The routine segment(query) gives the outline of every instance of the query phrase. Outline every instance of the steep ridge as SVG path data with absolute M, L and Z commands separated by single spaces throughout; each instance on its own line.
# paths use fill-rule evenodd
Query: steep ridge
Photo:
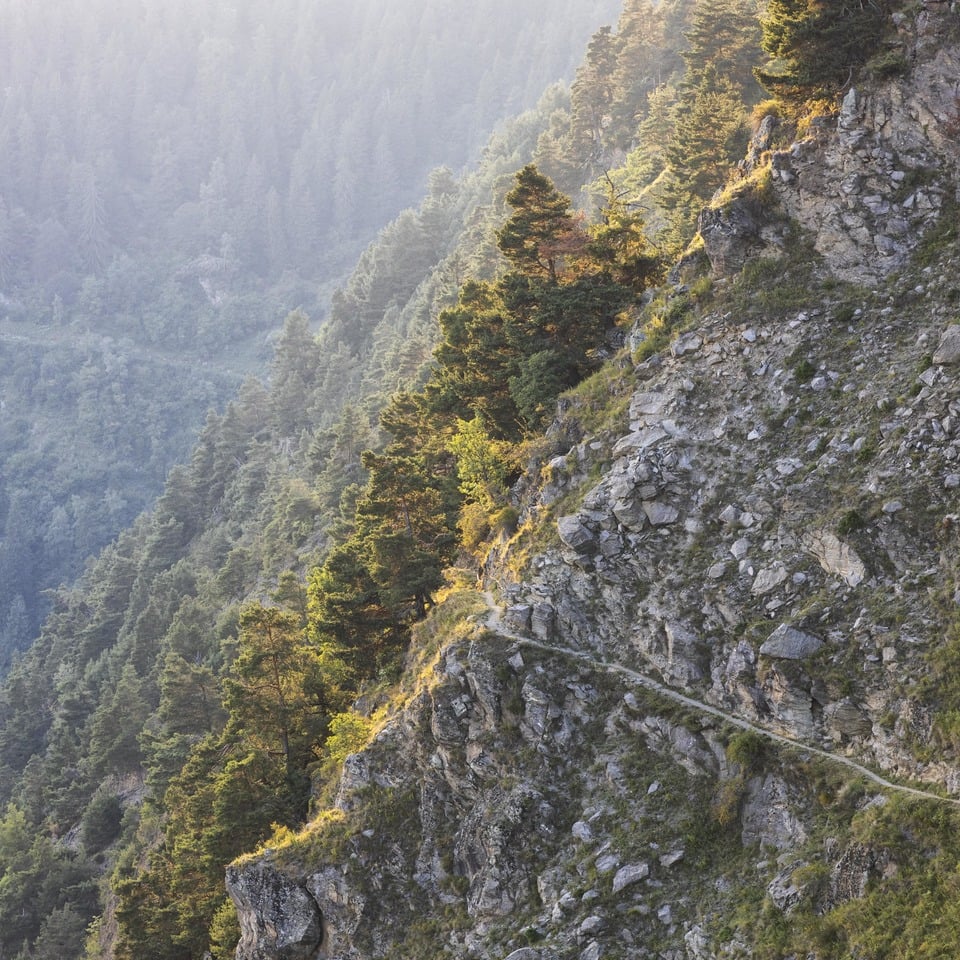
M 951 364 L 934 364 L 915 374 L 938 333 L 893 324 L 869 346 L 879 359 L 908 355 L 889 382 L 877 369 L 859 373 L 873 388 L 858 404 L 843 377 L 866 360 L 864 341 L 845 346 L 851 369 L 836 362 L 800 387 L 807 407 L 833 393 L 834 421 L 815 411 L 770 426 L 711 395 L 710 416 L 695 412 L 703 437 L 696 443 L 678 412 L 697 369 L 739 398 L 760 368 L 784 369 L 798 342 L 719 320 L 677 339 L 672 355 L 647 364 L 631 404 L 631 432 L 576 442 L 568 456 L 548 458 L 527 519 L 530 541 L 543 544 L 549 523 L 562 538 L 513 578 L 511 548 L 487 568 L 509 601 L 503 617 L 480 614 L 488 630 L 443 647 L 435 674 L 365 752 L 348 760 L 331 821 L 322 819 L 291 845 L 227 873 L 244 932 L 239 957 L 301 956 L 280 949 L 291 913 L 276 888 L 307 892 L 302 900 L 324 920 L 313 929 L 325 957 L 370 956 L 393 949 L 405 956 L 451 955 L 540 960 L 566 956 L 714 957 L 721 919 L 761 895 L 787 913 L 815 896 L 818 912 L 858 896 L 891 865 L 889 850 L 821 834 L 822 807 L 844 820 L 885 806 L 876 789 L 935 807 L 959 802 L 881 777 L 864 763 L 956 791 L 957 769 L 935 748 L 929 706 L 917 688 L 941 615 L 930 599 L 949 589 L 956 534 L 935 532 L 953 505 L 952 441 L 931 426 L 930 410 L 945 411 L 956 396 Z M 749 747 L 765 757 L 755 768 L 737 760 L 737 730 L 789 748 Z M 556 514 L 603 460 L 602 447 L 613 459 L 576 512 Z M 789 320 L 826 354 L 833 318 Z M 822 862 L 826 891 L 815 895 L 798 879 Z M 577 432 L 575 401 L 563 420 L 567 440 Z M 750 948 L 727 933 L 733 957 Z M 732 433 L 736 450 L 710 451 Z M 877 400 L 916 393 L 900 406 Z M 859 424 L 869 410 L 874 431 Z M 769 852 L 749 858 L 754 843 Z
M 576 376 L 608 363 L 554 404 L 558 355 L 518 368 L 488 364 L 484 400 L 505 387 L 528 427 L 509 448 L 455 419 L 448 403 L 419 407 L 415 391 L 440 332 L 450 347 L 450 305 L 465 274 L 495 275 L 506 184 L 532 155 L 557 164 L 568 118 L 559 90 L 513 132 L 491 142 L 496 162 L 464 192 L 441 174 L 420 211 L 405 213 L 364 256 L 321 340 L 300 313 L 291 315 L 279 340 L 270 389 L 251 383 L 223 417 L 211 417 L 189 467 L 174 472 L 159 506 L 103 556 L 76 590 L 57 592 L 55 617 L 0 691 L 0 785 L 11 802 L 0 820 L 0 953 L 175 960 L 233 956 L 242 925 L 241 957 L 715 958 L 953 957 L 960 921 L 960 832 L 956 828 L 960 715 L 957 519 L 957 195 L 950 89 L 924 90 L 953 59 L 960 22 L 947 4 L 879 3 L 815 9 L 877 19 L 898 8 L 900 30 L 823 114 L 798 119 L 769 102 L 748 159 L 700 217 L 700 234 L 665 284 L 593 328 L 580 282 L 531 288 L 561 298 L 565 325 L 601 334 L 576 339 Z M 633 127 L 592 125 L 584 107 L 610 93 L 603 73 L 581 72 L 569 103 L 592 145 L 626 150 Z M 605 264 L 625 277 L 640 226 L 613 198 L 591 234 L 628 248 Z M 495 278 L 513 344 L 551 346 L 515 325 L 521 303 Z M 577 254 L 567 280 L 587 266 L 574 221 L 539 247 Z M 734 7 L 753 16 L 746 0 L 691 5 L 699 31 Z M 382 403 L 390 448 L 366 453 Z M 484 311 L 469 318 L 474 345 L 500 321 Z M 410 472 L 392 469 L 423 441 L 425 452 Z M 732 151 L 705 173 L 722 183 Z M 494 591 L 506 609 L 492 616 L 482 591 Z M 587 66 L 608 49 L 600 32 Z M 618 42 L 626 72 L 637 63 Z
M 609 447 L 610 468 L 585 496 L 581 507 L 557 518 L 561 546 L 540 556 L 533 573 L 506 587 L 512 619 L 534 628 L 546 640 L 562 637 L 625 663 L 644 661 L 672 684 L 703 689 L 712 701 L 768 720 L 790 736 L 854 742 L 887 769 L 955 784 L 954 775 L 935 763 L 919 772 L 894 731 L 873 730 L 874 721 L 888 712 L 905 717 L 912 709 L 903 681 L 919 674 L 932 616 L 924 595 L 950 593 L 950 569 L 939 556 L 955 552 L 951 523 L 956 451 L 952 437 L 932 425 L 957 410 L 952 368 L 926 364 L 937 354 L 940 329 L 895 323 L 855 340 L 856 326 L 841 327 L 823 310 L 818 318 L 801 311 L 781 332 L 770 326 L 731 325 L 722 315 L 675 341 L 674 354 L 657 362 L 658 371 L 631 400 L 631 432 Z M 571 456 L 551 461 L 551 482 L 536 508 L 546 512 L 589 473 L 596 452 L 579 443 Z
M 514 491 L 521 527 L 486 559 L 481 578 L 506 604 L 501 618 L 489 594 L 459 626 L 419 647 L 421 677 L 365 750 L 347 758 L 337 794 L 305 830 L 229 867 L 227 880 L 244 931 L 237 958 L 447 956 L 517 960 L 843 956 L 849 938 L 872 942 L 859 903 L 879 931 L 889 923 L 876 898 L 888 896 L 905 947 L 853 955 L 945 956 L 908 947 L 926 909 L 912 886 L 952 843 L 960 773 L 950 726 L 958 556 L 956 492 L 960 487 L 960 346 L 957 333 L 956 156 L 950 100 L 925 96 L 934 68 L 955 55 L 956 12 L 929 2 L 901 27 L 912 78 L 847 92 L 841 114 L 818 121 L 814 135 L 787 147 L 756 144 L 744 187 L 719 198 L 701 221 L 706 258 L 686 257 L 663 294 L 675 329 L 669 350 L 622 354 L 590 384 L 562 398 L 556 420 Z M 758 204 L 756 184 L 776 181 Z M 946 798 L 910 783 L 935 785 Z
M 897 73 L 893 82 L 846 86 L 838 111 L 810 118 L 803 136 L 788 144 L 779 143 L 778 118 L 772 114 L 763 120 L 740 171 L 745 177 L 762 170 L 786 220 L 772 221 L 754 216 L 749 202 L 715 204 L 701 219 L 701 231 L 716 270 L 738 270 L 748 255 L 763 251 L 783 255 L 795 238 L 785 224 L 801 228 L 806 240 L 827 263 L 832 274 L 847 281 L 870 284 L 903 268 L 933 221 L 953 207 L 960 157 L 956 133 L 959 114 L 955 92 L 941 81 L 960 70 L 960 52 L 955 41 L 956 15 L 950 4 L 934 1 L 921 4 L 913 14 L 894 13 L 897 35 L 889 42 L 884 61 Z
M 313 329 L 323 328 L 356 349 L 368 331 L 367 303 L 331 311 L 331 295 L 377 232 L 455 170 L 474 165 L 493 130 L 502 143 L 506 118 L 535 107 L 547 85 L 571 76 L 591 31 L 617 14 L 618 0 L 513 4 L 492 0 L 460 10 L 445 2 L 255 2 L 232 6 L 148 2 L 122 9 L 111 0 L 48 9 L 12 1 L 0 4 L 5 27 L 0 45 L 0 364 L 0 676 L 39 633 L 54 589 L 79 577 L 86 563 L 157 500 L 171 467 L 188 457 L 210 409 L 222 410 L 249 376 L 264 376 L 285 315 L 296 306 L 310 315 Z M 395 259 L 391 294 L 401 308 L 426 266 L 448 252 L 442 208 L 429 234 L 421 235 L 405 213 L 405 260 Z M 334 394 L 327 407 L 337 410 L 345 397 Z

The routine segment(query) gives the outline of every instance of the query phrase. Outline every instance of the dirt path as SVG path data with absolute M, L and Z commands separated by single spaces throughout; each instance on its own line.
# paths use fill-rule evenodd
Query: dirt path
M 492 632 L 525 646 L 553 654 L 560 654 L 580 661 L 593 668 L 615 673 L 657 694 L 702 714 L 710 715 L 741 729 L 753 732 L 769 740 L 825 759 L 848 768 L 872 783 L 886 790 L 904 795 L 960 807 L 960 798 L 944 797 L 920 789 L 891 782 L 868 768 L 846 757 L 779 734 L 677 691 L 645 675 L 617 663 L 598 660 L 587 652 L 566 647 L 545 644 L 509 630 L 503 623 L 501 610 L 490 591 L 485 591 L 483 595 L 489 610 L 486 624 Z

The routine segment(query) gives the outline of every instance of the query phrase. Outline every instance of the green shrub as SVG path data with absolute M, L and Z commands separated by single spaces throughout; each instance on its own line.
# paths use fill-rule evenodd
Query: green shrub
M 726 756 L 728 760 L 741 766 L 745 773 L 751 773 L 760 768 L 766 756 L 767 741 L 762 735 L 750 730 L 744 730 L 735 734 L 730 740 L 726 748 Z
M 325 752 L 334 765 L 340 766 L 349 754 L 356 752 L 366 745 L 370 738 L 374 726 L 371 720 L 351 710 L 332 717 L 329 724 L 329 735 L 325 744 Z
M 516 532 L 519 521 L 519 512 L 515 506 L 507 505 L 497 512 L 491 520 L 491 525 L 493 532 L 505 534 L 509 536 Z
M 738 819 L 745 786 L 745 781 L 742 775 L 721 782 L 713 799 L 711 810 L 713 820 L 721 827 L 727 827 L 735 823 Z
M 85 848 L 91 853 L 102 851 L 119 836 L 123 812 L 119 798 L 111 792 L 101 791 L 94 795 L 83 814 L 81 821 L 81 838 Z
M 816 366 L 807 358 L 803 358 L 795 364 L 793 372 L 795 378 L 798 383 L 807 383 L 811 381 L 815 375 L 817 370 Z
M 210 956 L 215 960 L 229 960 L 235 956 L 237 945 L 240 939 L 241 933 L 239 922 L 235 907 L 229 898 L 225 898 L 214 915 L 210 929 Z
M 901 49 L 895 49 L 879 53 L 870 59 L 865 66 L 867 73 L 878 80 L 885 80 L 904 75 L 908 72 L 909 62 Z
M 850 509 L 841 518 L 837 524 L 837 532 L 838 536 L 842 537 L 866 528 L 866 521 L 857 509 Z
M 488 537 L 491 530 L 490 521 L 487 509 L 481 504 L 474 502 L 466 502 L 461 508 L 458 526 L 462 546 L 467 550 L 472 552 L 477 551 Z
M 857 309 L 851 304 L 840 304 L 837 308 L 834 314 L 834 321 L 839 324 L 844 325 L 849 324 L 854 318 Z

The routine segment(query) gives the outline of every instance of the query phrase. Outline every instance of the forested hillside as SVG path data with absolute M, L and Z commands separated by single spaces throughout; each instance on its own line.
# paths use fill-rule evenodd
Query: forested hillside
M 171 465 L 186 455 L 208 409 L 222 407 L 248 372 L 262 371 L 270 356 L 269 340 L 291 308 L 303 307 L 316 329 L 328 308 L 330 291 L 378 229 L 424 194 L 429 171 L 442 164 L 454 170 L 473 160 L 499 119 L 535 104 L 548 84 L 570 76 L 591 31 L 617 14 L 615 1 L 510 4 L 492 0 L 459 8 L 446 2 L 350 3 L 128 3 L 115 0 L 48 5 L 6 0 L 0 6 L 0 385 L 0 533 L 0 668 L 34 635 L 47 604 L 42 592 L 76 577 L 84 562 L 155 498 Z
M 595 33 L 568 93 L 556 86 L 487 141 L 479 168 L 464 176 L 434 170 L 420 202 L 398 215 L 362 253 L 318 332 L 307 311 L 289 310 L 264 382 L 250 377 L 221 412 L 211 412 L 189 457 L 173 469 L 154 508 L 138 516 L 73 585 L 55 591 L 38 640 L 12 667 L 0 693 L 0 913 L 0 953 L 15 957 L 192 960 L 233 957 L 241 934 L 235 906 L 223 886 L 226 865 L 282 851 L 284 873 L 373 862 L 369 914 L 390 909 L 381 892 L 412 884 L 405 844 L 423 841 L 407 922 L 361 941 L 371 954 L 430 958 L 467 949 L 487 958 L 538 940 L 546 923 L 506 933 L 512 901 L 488 945 L 477 912 L 501 887 L 481 883 L 501 828 L 442 853 L 471 798 L 457 800 L 413 825 L 405 819 L 426 792 L 353 763 L 341 782 L 343 761 L 380 732 L 379 746 L 399 763 L 416 745 L 391 742 L 401 711 L 430 701 L 428 674 L 437 664 L 464 683 L 464 711 L 528 655 L 468 680 L 455 655 L 438 658 L 437 645 L 476 638 L 476 575 L 521 594 L 526 576 L 537 584 L 525 601 L 526 627 L 545 652 L 556 639 L 535 601 L 564 564 L 598 580 L 582 609 L 565 610 L 564 628 L 588 645 L 590 618 L 684 580 L 663 556 L 627 583 L 603 577 L 624 556 L 666 543 L 680 512 L 659 499 L 676 491 L 692 465 L 681 453 L 635 464 L 613 481 L 621 499 L 584 493 L 615 461 L 686 436 L 669 417 L 648 430 L 660 393 L 631 401 L 631 389 L 661 374 L 672 338 L 695 323 L 719 323 L 740 310 L 755 323 L 788 323 L 815 282 L 848 323 L 866 294 L 842 287 L 808 249 L 791 259 L 784 213 L 770 214 L 768 234 L 785 244 L 738 279 L 714 279 L 698 225 L 738 204 L 757 218 L 772 196 L 769 152 L 741 165 L 752 134 L 777 127 L 782 148 L 838 102 L 848 77 L 888 79 L 904 66 L 877 65 L 876 52 L 896 43 L 892 4 L 866 7 L 841 25 L 821 6 L 769 3 L 761 17 L 753 0 L 627 0 L 616 22 Z M 230 255 L 199 227 L 212 211 L 206 174 L 168 222 L 201 271 L 191 276 L 211 317 L 281 263 L 288 273 L 269 295 L 277 305 L 317 280 L 295 242 L 275 264 L 266 233 L 230 225 Z M 677 769 L 664 773 L 665 799 L 642 800 L 652 810 L 676 797 L 692 863 L 733 850 L 730 832 L 709 839 L 702 809 L 738 810 L 763 751 L 748 739 L 730 753 L 744 773 L 713 806 L 702 780 L 684 793 Z M 490 708 L 515 739 L 552 722 L 537 676 Z M 616 820 L 617 841 L 647 851 L 624 835 L 651 822 L 627 804 L 662 788 L 632 754 L 624 762 L 644 791 L 595 810 L 591 824 Z M 317 222 L 343 241 L 338 171 L 310 167 L 302 182 Z M 688 745 L 702 729 L 658 702 L 629 733 Z M 751 377 L 752 326 L 696 383 Z M 244 129 L 243 82 L 235 83 L 209 131 Z M 416 721 L 442 744 L 429 764 L 440 767 L 460 715 Z M 798 354 L 761 370 L 804 386 L 816 378 Z M 576 677 L 557 680 L 584 720 L 598 692 Z M 284 236 L 292 239 L 300 203 L 287 205 L 264 153 L 263 181 L 275 186 Z M 214 43 L 210 62 L 242 79 L 250 57 Z M 509 770 L 483 803 L 522 822 L 497 790 L 516 789 Z M 540 785 L 523 794 L 542 813 L 566 785 Z M 670 652 L 703 647 L 672 621 L 666 630 Z M 202 379 L 182 370 L 198 401 L 225 359 L 219 353 Z M 830 416 L 810 405 L 789 428 L 826 427 Z M 539 762 L 551 745 L 521 743 L 511 762 Z M 576 888 L 586 907 L 601 868 L 590 865 Z M 306 9 L 288 48 L 300 52 L 311 37 Z M 624 739 L 603 714 L 588 720 L 597 736 Z M 623 783 L 620 759 L 604 758 L 603 784 Z M 725 525 L 685 527 L 693 549 Z M 404 834 L 384 853 L 368 854 L 382 831 Z M 416 26 L 422 47 L 441 39 L 425 16 Z M 665 920 L 656 948 L 677 949 L 676 929 Z M 118 365 L 111 340 L 87 364 Z M 359 166 L 379 182 L 376 142 Z M 242 340 L 212 318 L 208 327 L 232 346 Z M 385 117 L 405 101 L 399 89 L 379 104 Z M 715 893 L 731 890 L 725 868 L 709 877 Z M 668 390 L 693 394 L 694 380 L 678 375 Z M 145 233 L 130 244 L 152 252 L 162 239 Z M 557 923 L 576 908 L 558 890 Z M 718 496 L 708 476 L 691 499 Z M 187 29 L 178 19 L 159 17 L 157 29 Z M 711 402 L 696 393 L 697 415 L 711 416 Z M 464 138 L 483 112 L 459 118 Z M 279 957 L 273 920 L 262 936 Z M 227 25 L 250 30 L 256 19 L 235 16 Z M 475 773 L 487 760 L 479 748 L 468 761 Z M 630 910 L 631 922 L 652 913 L 645 903 Z M 318 140 L 302 156 L 319 164 Z M 826 372 L 817 395 L 833 397 Z M 623 957 L 652 956 L 628 944 Z M 863 38 L 854 48 L 841 26 Z

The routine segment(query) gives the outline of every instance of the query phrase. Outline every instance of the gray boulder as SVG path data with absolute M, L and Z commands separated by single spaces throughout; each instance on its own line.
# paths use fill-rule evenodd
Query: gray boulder
M 938 347 L 933 356 L 933 364 L 948 365 L 960 362 L 960 325 L 952 325 L 947 328 L 942 336 Z
M 760 647 L 760 654 L 768 657 L 792 660 L 800 660 L 812 656 L 822 647 L 823 641 L 817 637 L 803 632 L 786 624 L 781 624 Z
M 236 906 L 242 938 L 236 955 L 246 960 L 307 960 L 315 955 L 323 940 L 323 919 L 317 902 L 303 886 L 278 871 L 266 859 L 240 868 L 230 867 L 227 872 L 227 889 Z

